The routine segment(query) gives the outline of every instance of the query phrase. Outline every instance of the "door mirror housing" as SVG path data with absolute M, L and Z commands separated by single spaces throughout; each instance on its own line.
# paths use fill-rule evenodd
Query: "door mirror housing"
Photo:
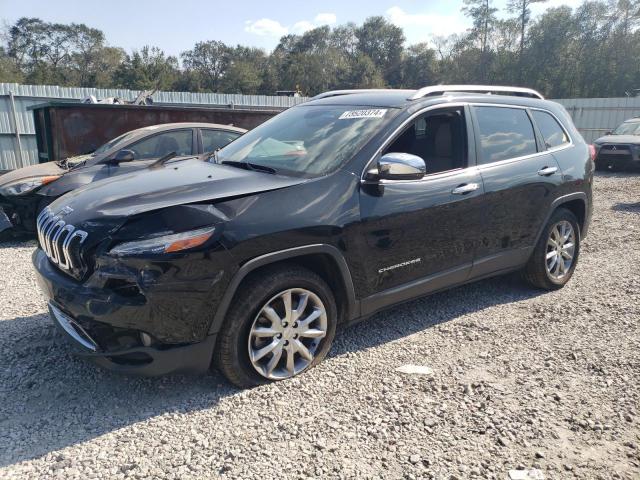
M 135 159 L 135 155 L 133 151 L 124 149 L 117 152 L 112 159 L 109 160 L 105 163 L 116 165 L 120 163 L 133 161 Z
M 384 155 L 378 160 L 376 169 L 369 170 L 366 175 L 366 180 L 418 180 L 423 178 L 426 173 L 426 165 L 424 160 L 420 157 L 412 154 L 398 152 L 396 153 L 388 153 Z

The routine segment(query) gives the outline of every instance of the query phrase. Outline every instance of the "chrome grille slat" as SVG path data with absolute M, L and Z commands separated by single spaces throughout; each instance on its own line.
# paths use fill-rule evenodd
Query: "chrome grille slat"
M 78 230 L 72 225 L 67 223 L 61 219 L 61 215 L 54 215 L 51 209 L 47 207 L 38 216 L 36 222 L 39 243 L 42 249 L 53 264 L 64 270 L 70 270 L 82 267 L 74 264 L 73 256 L 70 250 L 73 241 L 77 239 L 79 245 L 85 241 L 88 235 L 86 231 Z

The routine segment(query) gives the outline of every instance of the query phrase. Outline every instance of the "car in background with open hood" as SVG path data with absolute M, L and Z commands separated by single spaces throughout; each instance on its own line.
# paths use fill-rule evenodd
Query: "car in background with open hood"
M 208 123 L 170 123 L 144 127 L 125 133 L 106 143 L 90 154 L 77 156 L 60 161 L 34 165 L 15 170 L 0 176 L 0 237 L 8 233 L 35 234 L 37 216 L 41 210 L 60 196 L 77 188 L 96 181 L 146 168 L 157 159 L 173 152 L 178 156 L 191 156 L 214 151 L 226 145 L 247 131 L 233 126 Z

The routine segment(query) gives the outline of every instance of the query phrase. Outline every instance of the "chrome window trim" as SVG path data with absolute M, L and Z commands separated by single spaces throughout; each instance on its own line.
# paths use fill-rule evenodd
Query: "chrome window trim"
M 530 107 L 529 110 L 533 110 L 540 111 L 546 113 L 550 115 L 555 119 L 567 138 L 570 139 L 568 143 L 557 146 L 558 147 L 547 148 L 546 152 L 551 152 L 559 150 L 573 145 L 573 139 L 564 125 L 560 119 L 552 112 L 548 110 L 542 108 L 534 107 Z
M 498 104 L 480 103 L 477 102 L 468 104 L 474 107 L 479 107 L 486 106 L 490 107 L 509 108 L 528 110 L 539 110 L 550 114 L 558 121 L 570 140 L 568 144 L 561 145 L 552 149 L 547 149 L 531 154 L 496 161 L 483 164 L 478 164 L 477 167 L 481 170 L 487 167 L 491 167 L 533 158 L 569 148 L 574 146 L 573 138 L 569 135 L 564 126 L 553 112 L 543 108 L 537 107 L 530 107 L 518 105 Z M 535 126 L 532 121 L 532 127 L 534 127 L 534 135 L 536 124 Z
M 371 164 L 381 153 L 396 137 L 398 133 L 402 130 L 413 120 L 417 117 L 429 111 L 454 107 L 463 107 L 470 104 L 467 102 L 451 102 L 453 103 L 432 105 L 419 110 L 403 121 L 387 138 L 367 162 L 360 176 L 360 182 L 363 184 L 380 184 L 381 180 L 372 182 L 365 180 L 365 174 L 369 169 Z M 464 168 L 452 170 L 445 172 L 438 172 L 427 175 L 423 178 L 418 180 L 385 180 L 384 183 L 409 183 L 424 182 L 427 178 L 431 178 L 435 175 L 439 175 L 443 173 L 466 170 L 471 167 L 468 166 Z
M 360 181 L 361 184 L 386 184 L 409 183 L 424 182 L 439 177 L 444 174 L 449 174 L 456 173 L 474 168 L 480 170 L 513 162 L 524 160 L 567 149 L 575 145 L 573 138 L 569 133 L 560 119 L 551 111 L 540 107 L 531 107 L 520 105 L 502 104 L 479 102 L 453 102 L 455 103 L 433 105 L 420 110 L 414 113 L 392 132 L 384 143 L 379 147 L 366 164 L 361 174 Z M 463 107 L 467 105 L 471 107 L 480 107 L 485 106 L 490 107 L 509 108 L 525 110 L 536 110 L 548 113 L 557 121 L 569 139 L 569 143 L 527 155 L 497 161 L 484 164 L 478 164 L 444 172 L 439 172 L 427 175 L 423 179 L 415 180 L 388 180 L 368 181 L 364 178 L 372 163 L 381 153 L 395 138 L 399 131 L 403 130 L 412 120 L 428 111 L 453 107 Z M 534 134 L 536 125 L 532 124 L 534 128 Z

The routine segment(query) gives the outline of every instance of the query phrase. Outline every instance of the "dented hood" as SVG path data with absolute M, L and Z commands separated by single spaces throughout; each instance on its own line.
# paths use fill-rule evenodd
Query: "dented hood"
M 196 159 L 171 162 L 157 168 L 150 168 L 93 183 L 68 193 L 51 204 L 51 209 L 56 213 L 64 209 L 66 222 L 82 222 L 87 220 L 129 216 L 176 205 L 212 201 L 228 198 L 250 195 L 303 183 L 306 179 L 276 175 L 234 167 L 214 164 Z

